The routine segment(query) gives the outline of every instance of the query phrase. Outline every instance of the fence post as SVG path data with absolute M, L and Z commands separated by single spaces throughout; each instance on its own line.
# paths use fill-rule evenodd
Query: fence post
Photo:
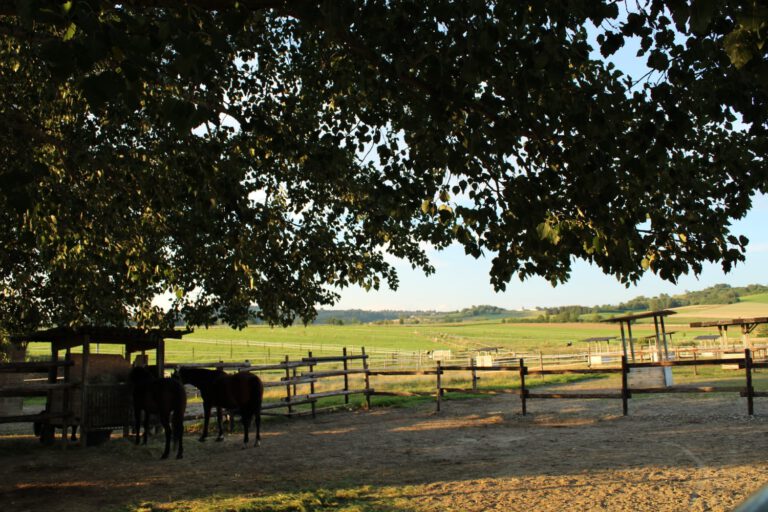
M 368 362 L 368 356 L 366 355 L 365 348 L 361 346 L 361 351 L 363 364 L 363 368 L 365 372 L 365 388 L 366 392 L 365 395 L 366 403 L 366 407 L 369 412 L 371 408 L 371 404 L 370 379 L 370 374 Z
M 316 416 L 316 402 L 313 397 L 310 403 L 312 415 L 314 419 Z M 310 394 L 314 396 L 315 390 L 315 383 L 313 382 L 314 378 L 312 378 L 310 384 Z M 315 365 L 310 362 L 309 367 L 309 372 L 312 373 L 314 372 L 314 367 Z M 311 351 L 308 351 L 308 357 L 310 360 L 314 357 Z
M 754 390 L 752 384 L 752 362 L 751 351 L 747 348 L 745 351 L 745 363 L 746 385 L 746 393 L 748 409 L 748 413 L 750 416 L 754 415 L 753 398 L 754 394 Z
M 437 364 L 436 373 L 436 384 L 437 388 L 436 397 L 436 409 L 439 413 L 441 409 L 441 399 L 442 391 L 441 380 L 442 370 L 441 365 L 441 361 L 438 360 Z
M 349 377 L 347 372 L 348 370 L 347 352 L 347 348 L 343 347 L 343 360 L 344 380 L 344 391 L 349 391 Z M 349 404 L 349 395 L 345 393 L 344 398 L 345 404 Z
M 539 356 L 540 370 L 542 370 L 544 369 L 543 356 L 542 352 L 543 351 L 539 350 Z
M 622 369 L 622 403 L 623 415 L 626 416 L 628 415 L 628 400 L 630 397 L 630 393 L 628 385 L 628 376 L 629 370 L 626 356 L 622 355 L 621 363 Z
M 285 354 L 285 361 L 284 359 L 285 368 L 286 390 L 286 396 L 287 408 L 289 417 L 292 417 L 291 392 L 291 381 L 290 383 L 291 375 L 289 365 L 288 366 L 289 360 L 289 356 Z
M 474 359 L 473 358 L 471 362 L 472 382 L 472 390 L 476 392 L 477 390 L 477 373 Z
M 524 364 L 524 359 L 520 357 L 519 364 L 520 388 L 520 394 L 522 411 L 522 415 L 527 415 L 526 405 L 527 391 L 525 385 L 525 376 L 527 372 L 527 369 Z
M 697 360 L 697 355 L 698 349 L 695 347 L 694 346 L 693 353 L 693 359 L 694 363 L 693 367 L 694 375 L 698 375 L 697 365 L 695 364 Z

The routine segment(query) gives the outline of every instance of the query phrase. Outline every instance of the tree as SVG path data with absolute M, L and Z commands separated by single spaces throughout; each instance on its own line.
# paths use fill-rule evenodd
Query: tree
M 534 2 L 426 1 L 191 0 L 183 4 L 158 0 L 4 1 L 0 1 L 0 180 L 2 323 L 12 330 L 42 324 L 210 322 L 217 318 L 238 327 L 246 324 L 252 304 L 267 322 L 289 324 L 297 316 L 311 320 L 317 305 L 334 303 L 336 286 L 397 287 L 397 276 L 383 254 L 391 253 L 430 273 L 423 245 L 463 244 L 469 256 L 492 256 L 491 284 L 501 291 L 513 276 L 541 275 L 555 283 L 567 280 L 574 257 L 589 261 L 628 284 L 649 270 L 672 282 L 684 272 L 699 272 L 703 261 L 721 261 L 725 270 L 742 259 L 747 239 L 731 235 L 728 225 L 748 212 L 753 192 L 766 192 L 766 46 L 762 45 L 766 12 L 754 2 L 646 2 L 628 14 L 609 1 Z M 631 39 L 640 42 L 640 56 L 652 71 L 640 81 L 631 81 L 605 59 Z M 175 297 L 167 315 L 151 302 L 161 292 Z

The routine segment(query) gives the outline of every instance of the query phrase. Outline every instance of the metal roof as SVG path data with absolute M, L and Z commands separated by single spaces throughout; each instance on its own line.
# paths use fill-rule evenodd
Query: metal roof
M 616 316 L 606 319 L 600 321 L 604 322 L 615 323 L 624 321 L 628 321 L 647 318 L 656 317 L 663 317 L 675 314 L 678 312 L 671 310 L 657 310 L 659 311 L 646 312 L 626 315 Z

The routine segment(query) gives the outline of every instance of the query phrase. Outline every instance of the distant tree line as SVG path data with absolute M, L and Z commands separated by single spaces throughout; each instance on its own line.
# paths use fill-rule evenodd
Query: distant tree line
M 768 286 L 756 284 L 740 287 L 732 287 L 726 284 L 718 284 L 699 291 L 689 291 L 676 295 L 661 294 L 655 297 L 638 296 L 628 301 L 614 305 L 586 306 L 576 305 L 538 308 L 539 315 L 532 316 L 526 311 L 509 310 L 492 305 L 476 305 L 456 311 L 444 312 L 421 310 L 394 310 L 372 311 L 358 309 L 342 310 L 318 310 L 313 324 L 348 325 L 372 323 L 383 324 L 391 323 L 402 324 L 453 322 L 471 321 L 491 317 L 501 317 L 503 323 L 551 322 L 556 323 L 561 322 L 598 321 L 620 312 L 634 312 L 674 308 L 693 305 L 728 304 L 739 302 L 740 297 L 768 292 Z M 259 323 L 254 314 L 252 323 Z

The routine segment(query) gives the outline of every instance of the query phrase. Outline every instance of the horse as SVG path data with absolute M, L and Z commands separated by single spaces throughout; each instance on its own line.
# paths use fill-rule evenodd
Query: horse
M 160 459 L 166 459 L 169 454 L 172 430 L 171 425 L 171 416 L 173 412 L 173 431 L 174 443 L 178 445 L 176 459 L 181 459 L 183 455 L 183 423 L 187 400 L 184 387 L 178 380 L 170 378 L 159 378 L 147 368 L 142 366 L 136 366 L 131 369 L 129 379 L 133 385 L 133 400 L 136 429 L 136 445 L 140 443 L 140 434 L 141 412 L 145 411 L 143 444 L 147 444 L 149 420 L 150 414 L 157 414 L 165 432 L 165 449 Z
M 254 446 L 260 446 L 261 407 L 264 388 L 262 381 L 258 376 L 245 372 L 239 372 L 235 374 L 228 374 L 220 369 L 212 370 L 184 367 L 180 367 L 177 371 L 177 375 L 183 383 L 192 385 L 199 389 L 203 401 L 204 415 L 204 425 L 202 434 L 199 440 L 203 442 L 207 439 L 211 408 L 215 406 L 217 410 L 217 421 L 219 432 L 216 441 L 222 441 L 224 436 L 222 425 L 222 419 L 221 408 L 236 410 L 240 413 L 244 430 L 244 448 L 249 443 L 249 426 L 253 417 L 255 419 L 256 435 Z

